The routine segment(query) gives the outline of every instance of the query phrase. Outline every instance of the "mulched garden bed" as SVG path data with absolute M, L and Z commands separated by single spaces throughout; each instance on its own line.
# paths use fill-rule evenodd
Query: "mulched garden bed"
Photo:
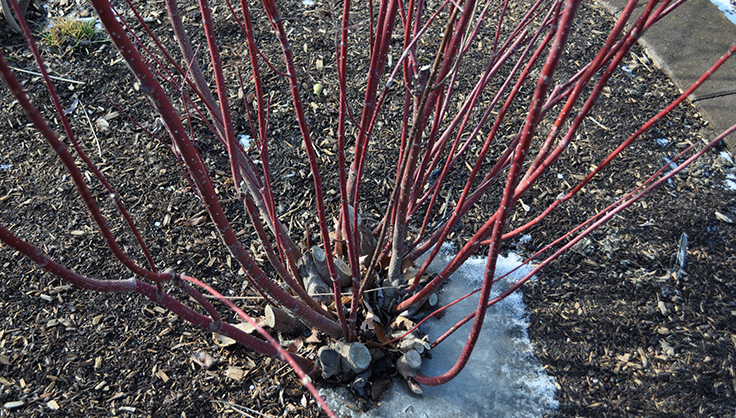
M 610 222 L 523 288 L 531 325 L 529 332 L 537 355 L 558 384 L 559 416 L 732 416 L 736 408 L 736 226 L 736 191 L 723 186 L 734 165 L 716 151 L 708 154 L 683 174 Z M 0 416 L 321 416 L 320 411 L 285 364 L 236 347 L 217 347 L 210 336 L 141 298 L 128 295 L 97 294 L 69 287 L 2 245 L 0 255 Z M 150 129 L 156 129 L 155 118 L 133 87 L 132 78 L 109 43 L 95 43 L 76 51 L 43 51 L 52 74 L 85 84 L 62 81 L 57 85 L 66 106 L 78 98 L 79 108 L 71 118 L 84 148 L 117 188 L 163 268 L 171 266 L 211 282 L 216 289 L 244 298 L 238 301 L 252 316 L 262 313 L 262 305 L 223 248 L 208 222 L 199 223 L 204 212 L 164 147 L 141 132 L 110 104 L 114 102 Z M 98 278 L 127 278 L 130 274 L 110 259 L 64 171 L 3 86 L 0 90 L 0 205 L 3 225 L 77 272 Z M 548 178 L 524 202 L 534 208 L 555 195 L 603 155 L 598 151 L 620 141 L 679 94 L 671 81 L 636 47 L 624 70 L 617 73 L 577 140 L 581 153 L 569 153 Z M 531 232 L 531 242 L 511 243 L 504 251 L 519 250 L 530 253 L 622 195 L 684 147 L 714 136 L 693 107 L 687 104 L 659 123 L 582 194 Z M 337 6 L 321 5 L 304 9 L 300 1 L 283 4 L 306 93 L 315 81 L 334 91 L 325 99 L 307 97 L 313 131 L 322 134 L 323 165 L 331 166 L 329 129 L 336 121 L 335 87 L 329 85 L 334 57 L 332 38 Z M 266 85 L 273 93 L 272 132 L 282 146 L 273 161 L 280 214 L 301 232 L 312 204 L 297 197 L 309 191 L 308 164 L 300 156 L 298 128 L 285 116 L 290 105 L 283 82 L 274 77 Z M 572 39 L 573 49 L 561 71 L 578 69 L 574 64 L 595 51 L 587 47 L 612 24 L 611 16 L 598 4 L 586 1 Z M 204 140 L 201 148 L 233 222 L 247 225 L 219 145 Z M 392 182 L 392 135 L 386 122 L 386 133 L 376 136 L 371 177 L 377 181 L 370 202 L 379 211 Z M 16 68 L 34 68 L 21 38 L 0 27 L 2 51 Z M 234 39 L 223 55 L 232 62 L 244 58 L 235 25 L 222 19 L 216 29 Z M 50 113 L 39 76 L 19 73 L 32 97 Z M 50 1 L 51 15 L 74 11 L 87 16 L 91 10 L 66 0 Z M 165 13 L 151 5 L 143 8 L 158 33 L 169 31 Z M 689 237 L 685 269 L 676 269 L 676 257 L 682 234 Z M 123 227 L 107 198 L 99 199 L 114 229 Z M 482 208 L 465 222 L 456 239 L 466 237 L 482 214 Z M 106 131 L 89 129 L 101 117 L 110 124 Z M 124 236 L 121 243 L 135 251 L 133 237 Z M 252 231 L 245 227 L 240 235 L 249 242 Z M 263 52 L 277 58 L 276 44 Z M 199 364 L 210 358 L 216 362 L 208 368 Z M 337 194 L 328 192 L 329 203 L 335 204 Z M 356 49 L 355 63 L 366 52 Z M 262 254 L 254 240 L 253 254 Z M 94 192 L 104 197 L 102 188 L 95 186 Z

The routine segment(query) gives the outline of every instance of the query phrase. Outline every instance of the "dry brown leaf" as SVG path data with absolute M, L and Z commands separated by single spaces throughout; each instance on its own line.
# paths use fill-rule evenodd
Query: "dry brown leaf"
M 205 215 L 202 216 L 194 217 L 187 220 L 185 223 L 186 226 L 197 226 L 205 223 L 208 219 L 209 218 Z
M 203 351 L 197 351 L 191 354 L 191 360 L 205 369 L 208 370 L 214 366 L 218 361 L 213 357 L 207 353 Z
M 318 344 L 322 341 L 319 337 L 319 332 L 320 331 L 315 328 L 313 328 L 309 337 L 306 338 L 306 342 L 309 344 Z
M 413 261 L 407 258 L 405 258 L 402 262 L 401 271 L 405 273 L 409 271 L 409 269 L 413 267 Z
M 363 304 L 366 310 L 365 319 L 361 325 L 361 330 L 366 331 L 369 329 L 375 329 L 375 325 L 380 323 L 380 319 L 375 314 L 373 310 L 367 301 L 363 300 Z
M 304 343 L 304 342 L 303 338 L 299 337 L 291 343 L 287 349 L 288 353 L 295 353 L 299 351 L 303 347 Z
M 391 323 L 391 328 L 394 329 L 408 330 L 415 326 L 415 323 L 411 320 L 410 319 L 403 316 L 399 316 Z
M 233 339 L 218 333 L 213 333 L 214 343 L 220 347 L 228 347 L 237 343 Z M 250 324 L 251 323 L 246 322 L 242 322 L 233 326 L 240 329 L 245 332 L 250 334 L 255 331 L 255 327 Z
M 412 266 L 410 266 L 404 271 L 403 276 L 405 282 L 410 283 L 413 281 L 419 271 L 418 269 Z

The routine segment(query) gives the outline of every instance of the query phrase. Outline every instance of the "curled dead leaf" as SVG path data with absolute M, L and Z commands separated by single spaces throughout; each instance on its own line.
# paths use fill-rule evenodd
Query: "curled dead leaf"
M 309 337 L 307 337 L 305 341 L 309 344 L 318 344 L 322 341 L 319 337 L 319 332 L 315 327 L 314 330 L 313 328 Z
M 391 323 L 391 328 L 397 330 L 408 330 L 415 326 L 414 322 L 408 318 L 403 316 L 399 316 Z
M 233 339 L 218 333 L 213 333 L 213 338 L 216 345 L 220 347 L 228 347 L 233 345 L 237 342 Z M 251 323 L 244 322 L 234 325 L 235 327 L 240 329 L 245 332 L 250 334 L 255 331 L 255 327 L 250 324 Z
M 366 312 L 365 315 L 365 319 L 361 325 L 361 330 L 365 331 L 371 329 L 373 329 L 375 324 L 381 322 L 380 319 L 375 314 L 373 310 L 366 300 L 363 300 L 363 304 Z

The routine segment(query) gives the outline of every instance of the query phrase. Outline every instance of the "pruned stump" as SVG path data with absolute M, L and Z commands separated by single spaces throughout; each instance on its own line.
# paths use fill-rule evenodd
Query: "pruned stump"
M 405 353 L 397 360 L 396 365 L 397 370 L 402 376 L 406 378 L 410 378 L 416 376 L 420 368 L 422 363 L 421 356 L 419 352 L 415 350 L 410 350 Z
M 298 268 L 304 287 L 308 294 L 310 296 L 317 301 L 328 305 L 332 298 L 331 288 L 325 283 L 318 271 L 312 257 L 311 252 L 307 252 L 298 260 Z
M 370 366 L 372 359 L 369 349 L 363 344 L 359 342 L 348 343 L 338 342 L 335 347 L 342 359 L 342 365 L 343 371 L 348 371 L 357 374 L 363 372 Z
M 320 368 L 323 378 L 328 378 L 340 374 L 342 370 L 341 363 L 341 357 L 337 350 L 331 347 L 323 346 L 317 351 L 317 361 Z
M 270 328 L 283 333 L 292 334 L 304 331 L 305 329 L 304 325 L 290 314 L 289 312 L 276 308 L 268 304 L 265 309 L 265 318 L 267 326 Z

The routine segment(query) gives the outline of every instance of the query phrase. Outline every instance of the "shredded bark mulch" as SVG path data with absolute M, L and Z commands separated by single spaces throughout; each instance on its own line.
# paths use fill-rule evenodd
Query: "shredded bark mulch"
M 544 271 L 523 291 L 529 311 L 530 334 L 536 354 L 557 383 L 560 408 L 552 416 L 733 416 L 736 406 L 736 226 L 736 190 L 724 186 L 736 181 L 734 164 L 720 150 L 710 153 L 653 194 L 621 214 Z M 314 417 L 323 415 L 286 365 L 235 346 L 218 347 L 209 333 L 196 329 L 139 296 L 98 294 L 70 287 L 3 246 L 0 250 L 0 416 L 289 416 Z M 52 74 L 65 78 L 57 84 L 65 107 L 78 102 L 70 117 L 84 149 L 118 189 L 161 268 L 172 267 L 199 277 L 231 296 L 251 315 L 260 316 L 263 305 L 224 249 L 166 148 L 133 125 L 112 103 L 160 136 L 157 120 L 134 87 L 132 77 L 110 44 L 101 40 L 74 50 L 42 50 Z M 4 226 L 75 271 L 96 278 L 127 278 L 131 274 L 111 259 L 60 163 L 3 87 L 0 91 L 0 206 Z M 524 200 L 532 211 L 519 210 L 512 221 L 518 226 L 579 179 L 613 147 L 679 94 L 670 80 L 636 47 L 582 127 L 574 147 Z M 506 245 L 504 250 L 530 254 L 620 197 L 689 145 L 714 136 L 692 105 L 685 105 L 657 124 L 580 195 L 522 238 Z M 333 36 L 340 5 L 305 6 L 290 1 L 282 11 L 291 33 L 310 119 L 326 174 L 327 200 L 333 209 L 337 202 L 333 131 L 337 113 Z M 290 113 L 290 101 L 284 81 L 275 76 L 267 79 L 265 88 L 272 93 L 273 169 L 279 213 L 300 241 L 306 225 L 314 232 L 308 163 L 300 155 L 300 137 Z M 389 105 L 369 163 L 368 214 L 377 214 L 389 193 L 394 173 L 397 108 Z M 240 234 L 260 261 L 265 261 L 233 188 L 222 148 L 202 129 L 201 149 L 233 223 L 245 226 Z M 611 16 L 595 3 L 585 2 L 561 71 L 576 71 L 612 23 Z M 31 70 L 35 67 L 21 38 L 0 27 L 3 52 L 14 67 Z M 233 41 L 222 48 L 226 67 L 246 57 L 236 25 L 225 18 L 218 20 L 217 32 Z M 52 114 L 41 79 L 33 74 L 17 73 L 45 114 Z M 472 213 L 452 238 L 461 243 L 488 216 L 483 207 Z M 92 187 L 115 232 L 125 229 L 102 187 Z M 169 30 L 165 12 L 151 5 L 142 8 L 152 27 L 162 36 Z M 90 9 L 65 0 L 49 1 L 50 17 L 69 12 L 90 16 Z M 462 173 L 456 174 L 444 195 L 450 208 L 460 192 Z M 355 72 L 367 67 L 365 48 L 356 48 L 352 57 Z M 264 40 L 264 53 L 280 63 L 278 45 Z M 134 238 L 124 233 L 120 242 L 130 253 L 138 253 Z M 688 236 L 683 269 L 677 256 L 683 235 Z M 313 83 L 322 82 L 327 96 L 311 95 Z M 233 99 L 234 113 L 244 114 L 242 99 Z M 239 118 L 237 130 L 248 134 L 247 119 Z M 227 15 L 225 6 L 217 6 L 215 15 Z M 490 206 L 498 198 L 492 194 L 483 203 Z M 184 13 L 193 25 L 195 9 Z

